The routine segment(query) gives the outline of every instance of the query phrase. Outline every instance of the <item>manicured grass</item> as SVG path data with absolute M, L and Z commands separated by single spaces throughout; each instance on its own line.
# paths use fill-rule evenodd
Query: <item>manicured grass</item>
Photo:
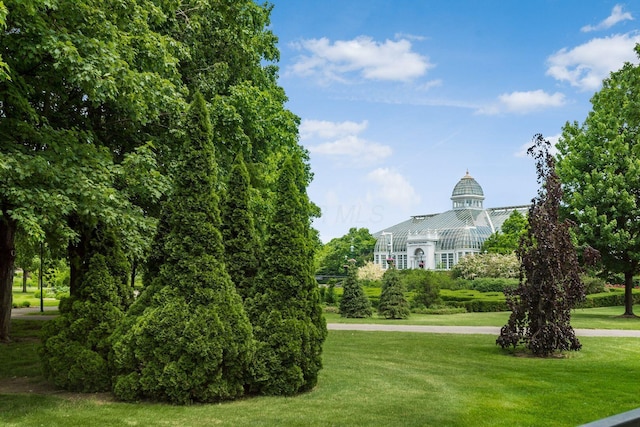
M 18 307 L 21 307 L 23 301 L 28 301 L 31 307 L 40 307 L 40 298 L 34 297 L 34 293 L 38 291 L 38 288 L 34 287 L 27 287 L 27 293 L 22 292 L 22 286 L 13 286 L 13 303 L 18 305 Z M 58 306 L 59 300 L 52 298 L 43 298 L 43 306 Z
M 371 318 L 357 319 L 342 318 L 338 313 L 324 313 L 328 323 L 358 323 L 391 324 L 432 325 L 461 326 L 503 326 L 508 320 L 510 312 L 488 312 L 486 313 L 462 313 L 437 315 L 412 313 L 408 319 L 400 320 L 389 320 L 375 315 Z M 617 317 L 624 313 L 624 307 L 600 307 L 602 308 L 579 309 L 574 310 L 572 314 L 572 324 L 573 328 L 590 329 L 613 329 L 640 330 L 640 318 L 632 319 Z M 640 315 L 640 306 L 634 306 L 634 312 Z
M 294 397 L 260 397 L 219 404 L 184 407 L 156 404 L 127 404 L 114 402 L 102 395 L 78 397 L 26 394 L 0 394 L 0 424 L 10 426 L 82 426 L 86 425 L 193 426 L 372 426 L 574 426 L 638 407 L 637 388 L 639 347 L 636 338 L 583 338 L 584 349 L 563 359 L 539 359 L 513 356 L 495 345 L 495 337 L 479 335 L 452 335 L 374 332 L 330 331 L 324 350 L 324 368 L 321 372 L 318 386 L 312 392 Z M 19 373 L 37 378 L 40 372 L 26 353 L 34 351 L 33 344 L 26 340 L 0 347 L 0 383 Z M 19 325 L 21 337 L 34 333 L 32 329 Z M 20 320 L 16 324 L 42 324 L 36 321 Z M 17 360 L 7 367 L 7 360 Z

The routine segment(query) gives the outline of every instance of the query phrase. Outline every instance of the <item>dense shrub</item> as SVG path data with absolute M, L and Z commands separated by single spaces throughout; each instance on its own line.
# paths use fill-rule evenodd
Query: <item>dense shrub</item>
M 484 253 L 486 254 L 480 254 L 468 255 L 459 260 L 457 264 L 452 269 L 453 278 L 475 279 L 479 277 L 508 278 L 517 278 L 519 273 L 520 262 L 515 254 Z
M 625 298 L 624 289 L 618 289 L 607 292 L 592 294 L 586 296 L 586 300 L 579 304 L 578 308 L 587 308 L 604 307 L 621 306 L 625 306 Z M 633 304 L 640 304 L 640 291 L 634 290 L 632 294 L 633 300 Z
M 602 278 L 584 275 L 581 278 L 585 286 L 585 291 L 587 295 L 591 294 L 595 294 L 605 292 L 605 282 Z
M 370 317 L 372 313 L 371 303 L 365 294 L 357 278 L 357 270 L 355 266 L 355 260 L 349 260 L 349 264 L 346 266 L 347 272 L 347 277 L 343 284 L 343 294 L 340 303 L 339 310 L 342 317 L 353 318 L 359 318 Z
M 388 319 L 404 319 L 409 317 L 410 313 L 410 306 L 404 294 L 403 286 L 398 270 L 394 268 L 390 268 L 385 273 L 383 277 L 383 284 L 378 307 L 378 314 Z
M 327 335 L 326 323 L 320 303 L 318 285 L 314 276 L 314 243 L 310 225 L 310 216 L 313 210 L 305 190 L 304 163 L 299 153 L 295 153 L 284 160 L 277 183 L 277 194 L 274 214 L 268 225 L 268 237 L 264 249 L 265 255 L 250 295 L 245 301 L 257 343 L 256 357 L 252 366 L 252 376 L 249 388 L 251 392 L 272 395 L 287 395 L 310 390 L 317 384 L 318 374 L 322 366 L 322 347 Z
M 151 282 L 136 301 L 114 335 L 112 361 L 115 373 L 113 393 L 122 400 L 152 399 L 179 404 L 195 402 L 210 402 L 234 398 L 243 395 L 255 349 L 250 322 L 224 264 L 224 249 L 218 228 L 220 223 L 212 131 L 207 108 L 201 95 L 197 93 L 187 115 L 187 139 L 182 149 L 180 163 L 176 169 L 174 191 L 163 207 L 162 219 L 154 244 L 159 247 L 158 265 L 151 269 Z
M 518 279 L 496 278 L 477 278 L 470 283 L 472 289 L 482 292 L 503 292 L 507 289 L 513 289 L 517 287 L 519 283 Z
M 415 275 L 415 282 L 411 284 L 414 291 L 412 299 L 412 307 L 422 307 L 427 308 L 440 303 L 440 298 L 439 294 L 440 290 L 440 281 L 445 277 L 449 277 L 436 272 L 421 269 L 419 270 L 415 270 L 418 274 Z
M 76 296 L 65 298 L 59 307 L 60 315 L 43 326 L 43 345 L 40 351 L 45 376 L 57 386 L 68 390 L 82 392 L 93 392 L 110 390 L 111 384 L 111 375 L 108 364 L 108 358 L 110 350 L 110 336 L 123 316 L 124 311 L 118 291 L 117 276 L 108 267 L 106 257 L 96 252 L 90 259 L 88 270 L 84 277 Z M 116 255 L 112 249 L 111 256 Z

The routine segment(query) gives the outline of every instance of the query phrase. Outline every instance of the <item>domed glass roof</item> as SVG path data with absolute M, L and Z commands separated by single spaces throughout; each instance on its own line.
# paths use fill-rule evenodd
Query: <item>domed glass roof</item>
M 452 194 L 452 198 L 455 197 L 471 195 L 474 196 L 480 196 L 484 197 L 484 194 L 482 188 L 474 178 L 469 175 L 468 170 L 466 175 L 457 183 L 453 190 Z

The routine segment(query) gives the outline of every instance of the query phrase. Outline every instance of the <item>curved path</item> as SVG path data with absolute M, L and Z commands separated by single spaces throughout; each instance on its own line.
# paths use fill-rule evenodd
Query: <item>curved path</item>
M 433 333 L 460 334 L 477 334 L 500 335 L 500 327 L 480 326 L 442 326 L 420 325 L 401 325 L 379 324 L 355 324 L 330 323 L 326 326 L 330 330 L 380 331 L 410 332 Z M 575 329 L 576 336 L 605 337 L 636 337 L 640 338 L 640 330 L 616 330 L 594 329 Z

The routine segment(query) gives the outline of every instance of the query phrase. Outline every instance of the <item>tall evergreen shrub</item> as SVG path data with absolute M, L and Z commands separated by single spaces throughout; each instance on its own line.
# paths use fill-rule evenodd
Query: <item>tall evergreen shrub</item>
M 345 267 L 347 271 L 347 277 L 343 283 L 343 293 L 339 308 L 340 314 L 342 317 L 353 318 L 359 318 L 370 317 L 372 313 L 371 303 L 365 294 L 361 285 L 357 278 L 357 268 L 355 265 L 355 260 L 349 260 Z
M 285 159 L 277 185 L 277 201 L 274 215 L 268 226 L 269 236 L 265 245 L 263 262 L 251 296 L 245 301 L 258 345 L 253 375 L 252 392 L 274 395 L 289 395 L 311 389 L 316 385 L 318 373 L 322 366 L 321 353 L 327 331 L 319 300 L 319 290 L 314 275 L 313 243 L 310 222 L 311 205 L 306 194 L 306 184 L 304 180 L 303 162 L 297 153 Z
M 398 270 L 394 268 L 389 268 L 385 273 L 383 277 L 382 289 L 378 309 L 378 313 L 382 316 L 388 319 L 404 319 L 409 317 L 410 313 L 410 306 L 404 294 L 404 288 Z
M 43 329 L 42 345 L 40 352 L 44 375 L 57 386 L 71 391 L 84 392 L 92 392 L 105 391 L 111 389 L 111 374 L 108 364 L 108 358 L 111 347 L 110 336 L 122 318 L 131 295 L 128 279 L 129 264 L 114 233 L 100 225 L 93 231 L 88 252 L 89 265 L 75 295 L 63 299 L 60 304 L 60 315 L 46 324 Z
M 242 302 L 225 268 L 222 240 L 218 228 L 220 223 L 211 125 L 203 96 L 197 94 L 187 114 L 187 139 L 175 178 L 174 190 L 164 209 L 166 237 L 155 240 L 163 243 L 163 261 L 151 285 L 146 288 L 115 335 L 113 362 L 116 373 L 114 392 L 117 397 L 124 400 L 150 399 L 180 404 L 195 402 L 209 402 L 235 398 L 243 394 L 246 377 L 254 352 L 251 326 L 242 306 Z
M 254 223 L 253 215 L 250 206 L 250 178 L 242 154 L 238 154 L 232 167 L 225 199 L 222 208 L 222 220 L 221 231 L 225 248 L 227 269 L 238 292 L 243 299 L 247 297 L 253 285 L 253 281 L 258 271 L 258 259 L 260 243 Z

